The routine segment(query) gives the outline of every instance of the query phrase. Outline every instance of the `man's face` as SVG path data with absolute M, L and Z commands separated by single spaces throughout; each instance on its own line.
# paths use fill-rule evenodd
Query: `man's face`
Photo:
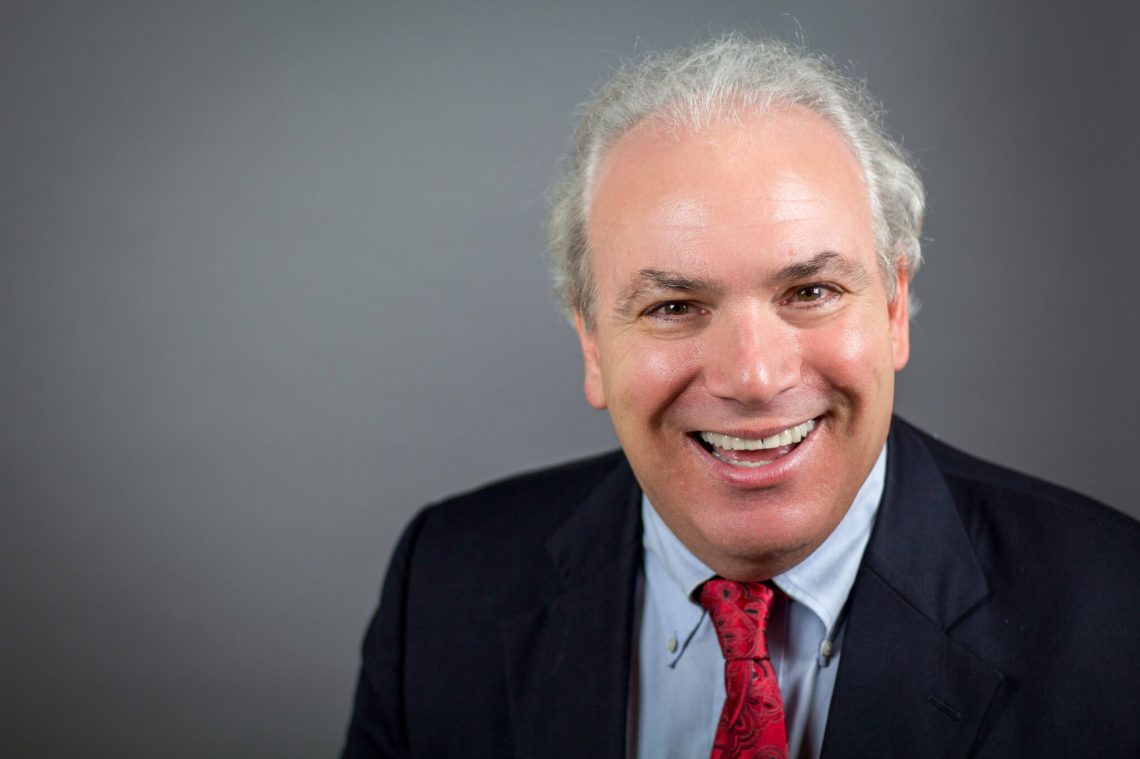
M 644 491 L 673 532 L 714 571 L 732 579 L 765 579 L 795 565 L 823 542 L 845 514 L 886 440 L 893 399 L 894 372 L 907 363 L 908 343 L 905 272 L 890 303 L 877 262 L 868 196 L 858 165 L 838 132 L 813 112 L 794 106 L 677 134 L 644 121 L 620 139 L 601 163 L 590 205 L 588 235 L 597 295 L 593 329 L 576 319 L 585 359 L 585 390 L 590 404 L 609 410 L 618 437 Z

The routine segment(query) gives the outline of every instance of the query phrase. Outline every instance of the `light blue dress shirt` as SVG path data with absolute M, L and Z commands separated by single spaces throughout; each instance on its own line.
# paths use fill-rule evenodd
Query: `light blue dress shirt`
M 698 587 L 715 574 L 690 552 L 667 527 L 646 497 L 642 499 L 644 575 L 639 591 L 640 613 L 633 660 L 630 741 L 639 759 L 691 759 L 709 756 L 725 695 L 723 656 L 709 617 L 693 598 Z M 768 623 L 768 646 L 784 703 L 790 758 L 819 757 L 841 649 L 844 608 L 870 535 L 884 485 L 886 454 L 885 446 L 843 520 L 819 548 L 791 570 L 772 579 L 787 597 L 778 593 Z

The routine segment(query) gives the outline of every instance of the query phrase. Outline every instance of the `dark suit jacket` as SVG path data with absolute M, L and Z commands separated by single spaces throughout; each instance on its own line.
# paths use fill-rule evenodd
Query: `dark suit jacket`
M 971 458 L 895 419 L 889 439 L 886 487 L 877 520 L 851 595 L 840 663 L 822 750 L 825 757 L 1140 757 L 1140 524 L 1079 495 Z M 503 482 L 424 510 L 410 525 L 395 551 L 379 607 L 364 640 L 362 667 L 344 756 L 489 757 L 618 757 L 624 755 L 635 587 L 641 560 L 640 491 L 623 455 L 616 453 Z

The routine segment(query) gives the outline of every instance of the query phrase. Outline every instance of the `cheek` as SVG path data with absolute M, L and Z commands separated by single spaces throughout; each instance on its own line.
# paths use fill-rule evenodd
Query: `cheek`
M 699 362 L 699 346 L 689 341 L 672 342 L 656 340 L 649 344 L 636 344 L 628 346 L 615 363 L 607 386 L 613 388 L 621 387 L 617 392 L 620 404 L 627 409 L 636 409 L 646 415 L 661 411 L 688 387 L 698 372 Z
M 865 363 L 870 352 L 868 336 L 865 332 L 852 325 L 841 332 L 837 341 L 836 362 L 841 366 L 847 367 L 849 371 L 854 371 L 861 365 Z
M 810 343 L 804 345 L 804 363 L 812 366 L 819 375 L 829 384 L 855 393 L 871 391 L 880 387 L 886 374 L 893 373 L 891 345 L 886 327 L 877 324 L 872 326 L 854 321 L 813 336 Z

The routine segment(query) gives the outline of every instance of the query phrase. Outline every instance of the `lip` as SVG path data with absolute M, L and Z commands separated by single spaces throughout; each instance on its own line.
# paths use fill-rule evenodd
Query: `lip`
M 713 477 L 737 489 L 760 489 L 774 487 L 782 484 L 793 477 L 814 448 L 815 439 L 823 429 L 824 416 L 813 418 L 815 426 L 811 433 L 793 448 L 790 452 L 766 465 L 759 467 L 739 467 L 721 461 L 706 450 L 697 436 L 693 434 L 687 436 L 693 452 Z M 768 436 L 809 420 L 804 420 L 782 427 L 765 427 L 760 433 L 755 429 L 726 432 L 715 431 L 721 434 L 753 439 Z
M 704 431 L 728 436 L 754 440 L 766 438 L 810 421 L 818 423 L 819 417 L 812 417 L 789 422 L 781 425 L 776 423 L 765 428 L 753 428 L 745 429 L 741 428 L 728 430 L 722 429 L 708 429 L 694 430 L 692 434 L 699 434 Z

